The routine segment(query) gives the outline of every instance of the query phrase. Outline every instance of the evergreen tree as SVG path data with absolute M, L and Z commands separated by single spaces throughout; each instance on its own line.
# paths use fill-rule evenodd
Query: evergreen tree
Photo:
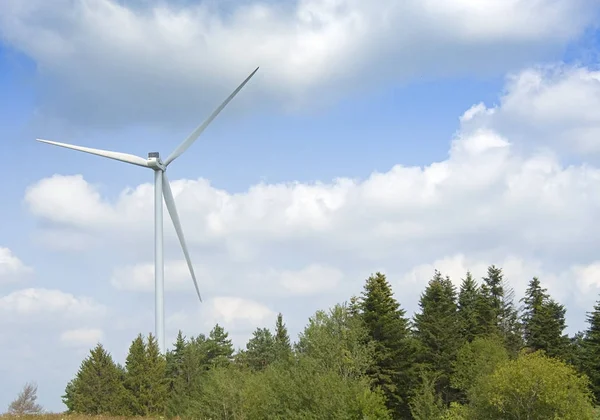
M 523 329 L 522 324 L 520 321 L 519 313 L 514 303 L 514 291 L 509 285 L 507 281 L 503 279 L 503 287 L 502 308 L 500 316 L 500 331 L 504 341 L 506 348 L 511 356 L 516 357 L 524 345 L 523 336 Z
M 146 346 L 142 334 L 139 334 L 132 342 L 129 348 L 128 354 L 126 358 L 125 366 L 126 370 L 124 384 L 130 395 L 130 404 L 129 411 L 134 415 L 145 415 L 144 403 L 147 385 L 146 370 Z
M 480 298 L 479 289 L 476 282 L 469 271 L 464 279 L 462 281 L 458 298 L 458 314 L 460 325 L 460 332 L 463 339 L 469 342 L 473 341 L 473 339 L 484 332 L 480 322 L 480 317 L 478 311 L 478 303 Z
M 534 351 L 539 350 L 545 351 L 549 356 L 563 358 L 567 357 L 569 346 L 569 338 L 562 333 L 566 327 L 565 314 L 565 308 L 550 298 L 545 288 L 542 288 L 538 278 L 534 277 L 530 282 L 526 291 L 525 296 L 522 300 L 524 304 L 523 315 L 524 336 L 527 347 Z
M 600 300 L 598 300 L 593 308 L 593 311 L 589 312 L 586 317 L 588 325 L 583 342 L 582 363 L 584 371 L 590 379 L 591 387 L 597 402 L 600 402 Z
M 115 363 L 110 354 L 99 344 L 90 351 L 90 355 L 82 362 L 74 379 L 68 383 L 62 400 L 67 407 L 69 412 L 96 415 L 125 415 L 130 413 L 127 406 L 127 394 L 122 381 L 122 371 Z
M 275 341 L 275 351 L 277 360 L 287 360 L 291 354 L 291 345 L 289 336 L 286 325 L 284 324 L 282 315 L 280 312 L 277 316 L 274 341 Z
M 146 343 L 141 334 L 131 344 L 126 361 L 125 386 L 130 394 L 130 410 L 132 414 L 144 416 L 162 414 L 164 414 L 167 396 L 166 361 L 160 353 L 157 342 L 153 335 L 150 333 Z
M 259 371 L 264 369 L 276 360 L 276 339 L 268 328 L 257 328 L 254 332 L 252 337 L 246 345 L 245 360 L 247 364 L 252 370 Z
M 146 353 L 146 375 L 148 383 L 148 393 L 145 402 L 145 407 L 146 415 L 160 415 L 164 414 L 165 410 L 168 392 L 168 383 L 166 377 L 166 359 L 161 353 L 156 338 L 150 333 L 147 338 Z
M 405 316 L 405 312 L 394 298 L 392 290 L 384 274 L 377 272 L 366 280 L 360 305 L 362 317 L 369 337 L 373 342 L 373 365 L 367 372 L 372 380 L 375 387 L 379 387 L 384 393 L 386 400 L 386 404 L 393 413 L 395 418 L 407 418 L 410 414 L 410 409 L 408 403 L 408 397 L 414 376 L 412 369 L 414 358 L 414 347 L 409 339 L 409 321 Z
M 200 392 L 203 376 L 209 367 L 208 354 L 209 341 L 202 333 L 196 337 L 191 337 L 182 348 L 181 369 L 180 373 L 173 382 L 172 387 L 173 390 L 170 395 L 167 408 L 167 415 L 170 417 L 183 416 L 190 409 L 190 405 L 197 399 Z
M 228 334 L 219 324 L 216 324 L 209 334 L 209 337 L 205 344 L 207 361 L 210 366 L 223 366 L 228 364 L 232 359 L 234 351 L 231 339 L 229 339 Z
M 414 318 L 415 335 L 421 345 L 422 350 L 419 355 L 419 361 L 430 370 L 438 374 L 437 385 L 437 390 L 447 405 L 454 399 L 454 393 L 450 386 L 450 378 L 458 350 L 463 342 L 460 333 L 461 326 L 457 310 L 456 291 L 454 286 L 448 277 L 442 277 L 441 273 L 436 270 L 425 291 L 421 296 L 419 304 L 421 313 L 416 314 Z
M 168 351 L 166 355 L 166 374 L 169 392 L 173 392 L 176 381 L 176 379 L 182 375 L 183 367 L 184 350 L 186 345 L 185 338 L 181 330 L 179 330 L 173 350 Z
M 519 315 L 517 310 L 514 305 L 514 292 L 505 280 L 501 269 L 492 265 L 488 267 L 487 276 L 483 278 L 483 283 L 480 289 L 481 293 L 478 307 L 480 320 L 482 329 L 487 335 L 494 334 L 500 335 L 504 340 L 507 350 L 515 357 L 522 346 L 522 328 L 519 319 Z

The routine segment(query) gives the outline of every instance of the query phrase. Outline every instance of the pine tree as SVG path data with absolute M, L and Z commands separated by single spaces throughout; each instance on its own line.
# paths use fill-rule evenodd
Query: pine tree
M 127 394 L 122 381 L 122 371 L 102 345 L 98 344 L 95 348 L 90 351 L 90 355 L 82 362 L 75 378 L 67 384 L 65 394 L 62 398 L 69 412 L 96 415 L 104 414 L 109 415 L 125 415 L 130 413 L 127 406 L 128 402 Z
M 277 316 L 275 330 L 275 334 L 274 338 L 276 359 L 279 360 L 286 360 L 290 357 L 292 349 L 289 336 L 286 325 L 283 321 L 283 317 L 280 312 Z
M 457 310 L 456 291 L 454 286 L 448 277 L 442 277 L 441 273 L 436 270 L 433 277 L 422 295 L 419 304 L 421 311 L 414 316 L 415 335 L 421 344 L 422 351 L 420 352 L 419 359 L 428 369 L 438 374 L 437 389 L 446 404 L 453 400 L 454 394 L 450 386 L 450 378 L 458 350 L 463 342 L 460 332 L 461 325 Z
M 209 334 L 209 337 L 205 344 L 207 358 L 207 362 L 212 366 L 222 366 L 226 365 L 231 361 L 234 351 L 232 341 L 228 338 L 228 334 L 218 323 Z
M 549 356 L 564 358 L 568 356 L 569 338 L 562 333 L 566 327 L 565 314 L 565 308 L 550 298 L 546 289 L 541 287 L 541 283 L 536 276 L 530 282 L 522 301 L 524 304 L 522 320 L 523 318 L 524 336 L 527 347 L 534 351 L 539 350 L 544 350 Z
M 469 271 L 464 279 L 462 281 L 458 298 L 458 314 L 460 325 L 460 332 L 463 339 L 469 342 L 473 341 L 474 338 L 483 333 L 483 329 L 480 323 L 480 318 L 478 313 L 479 289 L 476 282 Z
M 593 308 L 593 311 L 589 312 L 586 317 L 588 325 L 583 341 L 582 362 L 584 371 L 590 379 L 592 392 L 594 393 L 597 402 L 600 402 L 600 300 L 598 300 Z
M 405 312 L 394 298 L 392 290 L 384 274 L 377 272 L 366 280 L 360 305 L 362 317 L 370 339 L 373 343 L 373 351 L 374 365 L 366 372 L 372 380 L 374 385 L 382 390 L 386 399 L 386 405 L 394 414 L 394 418 L 407 418 L 410 414 L 410 409 L 408 403 L 408 397 L 414 376 L 413 368 L 414 348 L 409 338 L 409 321 L 405 316 Z
M 245 360 L 249 367 L 253 370 L 258 371 L 263 370 L 276 360 L 276 343 L 275 338 L 269 329 L 265 328 L 258 328 L 254 331 L 253 335 L 246 345 Z

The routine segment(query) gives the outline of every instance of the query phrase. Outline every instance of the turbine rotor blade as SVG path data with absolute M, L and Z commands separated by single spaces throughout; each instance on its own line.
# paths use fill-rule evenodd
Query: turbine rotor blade
M 134 155 L 118 152 L 109 151 L 73 145 L 52 141 L 40 139 L 36 139 L 37 141 L 53 145 L 78 151 L 100 156 L 139 166 L 145 167 L 149 167 L 147 160 L 141 157 Z
M 218 115 L 224 108 L 255 74 L 258 71 L 259 67 L 257 67 L 229 96 L 208 118 L 189 135 L 187 139 L 182 142 L 167 158 L 164 162 L 164 165 L 167 166 L 174 160 L 186 151 L 208 126 Z
M 197 294 L 202 303 L 202 299 L 194 270 L 191 261 L 186 243 L 174 199 L 166 173 L 163 172 L 162 182 L 163 184 L 163 196 L 169 213 L 172 220 L 184 254 Z

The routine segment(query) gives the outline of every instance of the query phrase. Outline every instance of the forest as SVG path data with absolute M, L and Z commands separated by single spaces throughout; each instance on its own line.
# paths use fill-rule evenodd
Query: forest
M 165 356 L 161 355 L 155 337 L 139 335 L 132 341 L 124 365 L 117 364 L 101 344 L 97 345 L 82 362 L 76 375 L 66 386 L 63 399 L 68 415 L 138 416 L 195 419 L 411 419 L 419 420 L 498 419 L 595 419 L 600 417 L 594 406 L 600 395 L 600 301 L 587 313 L 586 330 L 569 337 L 565 332 L 565 307 L 551 297 L 538 278 L 531 279 L 523 297 L 517 299 L 501 268 L 490 266 L 485 277 L 477 280 L 468 272 L 457 289 L 450 278 L 436 271 L 419 298 L 419 311 L 410 319 L 397 300 L 385 275 L 377 272 L 368 278 L 360 295 L 313 315 L 294 343 L 290 339 L 282 314 L 278 315 L 273 329 L 257 328 L 243 350 L 235 351 L 226 331 L 218 324 L 206 335 L 187 337 L 180 331 L 174 344 Z

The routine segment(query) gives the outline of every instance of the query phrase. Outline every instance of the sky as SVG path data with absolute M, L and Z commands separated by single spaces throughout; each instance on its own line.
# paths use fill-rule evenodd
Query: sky
M 468 270 L 480 280 L 491 263 L 501 267 L 519 299 L 534 275 L 566 309 L 569 334 L 586 329 L 585 314 L 600 297 L 600 50 L 600 3 L 596 0 L 330 0 L 246 1 L 4 0 L 0 3 L 0 144 L 3 155 L 0 214 L 0 407 L 3 411 L 27 381 L 37 381 L 39 401 L 48 411 L 64 410 L 60 397 L 91 347 L 100 341 L 121 364 L 135 335 L 154 332 L 153 257 L 153 174 L 146 169 L 39 143 L 40 138 L 146 156 L 156 150 L 165 157 L 258 65 L 261 69 L 194 145 L 168 168 L 169 177 L 204 300 L 199 304 L 170 220 L 165 218 L 165 302 L 167 343 L 173 342 L 179 328 L 188 336 L 209 332 L 216 322 L 225 327 L 239 349 L 256 327 L 273 326 L 280 311 L 294 339 L 313 313 L 360 294 L 365 279 L 377 270 L 385 273 L 408 316 L 418 310 L 418 298 L 437 268 L 458 286 Z

